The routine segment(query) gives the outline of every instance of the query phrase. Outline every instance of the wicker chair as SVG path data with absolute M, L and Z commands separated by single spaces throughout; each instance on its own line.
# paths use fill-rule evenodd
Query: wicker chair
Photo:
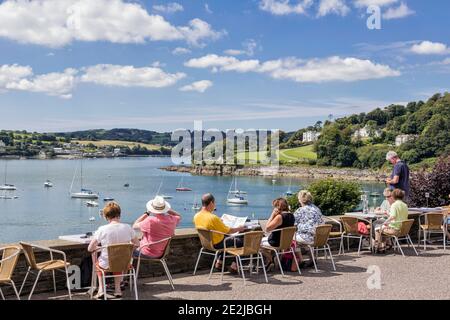
M 222 268 L 221 279 L 223 281 L 224 268 L 225 264 L 226 256 L 228 255 L 235 258 L 244 282 L 244 286 L 246 283 L 246 278 L 244 272 L 244 268 L 242 262 L 246 260 L 250 260 L 250 272 L 252 269 L 253 265 L 253 256 L 256 255 L 258 263 L 261 261 L 261 267 L 263 270 L 266 283 L 268 283 L 267 275 L 266 273 L 263 256 L 260 250 L 261 245 L 261 241 L 264 235 L 264 231 L 253 231 L 238 235 L 239 236 L 243 236 L 243 247 L 239 248 L 226 248 L 226 241 L 232 237 L 225 239 L 224 244 L 224 259 L 222 264 Z M 258 270 L 258 264 L 256 269 Z
M 368 235 L 360 233 L 358 229 L 358 222 L 363 222 L 371 225 L 370 221 L 360 218 L 354 217 L 344 216 L 340 218 L 343 225 L 344 231 L 341 237 L 343 243 L 343 238 L 347 238 L 347 247 L 349 251 L 350 249 L 349 239 L 351 238 L 355 239 L 359 239 L 358 254 L 359 256 L 362 246 L 363 237 L 369 240 L 369 249 L 372 250 L 371 245 L 370 245 L 372 240 L 370 233 Z
M 324 215 L 323 219 L 325 224 L 331 224 L 332 226 L 335 225 L 339 226 L 339 231 L 331 231 L 329 237 L 328 241 L 334 241 L 339 240 L 340 242 L 339 251 L 339 255 L 344 253 L 344 244 L 343 237 L 342 237 L 344 233 L 342 223 L 338 220 Z
M 105 292 L 103 296 L 104 300 L 107 300 L 106 287 L 106 278 L 114 278 L 126 275 L 130 278 L 130 283 L 133 283 L 135 294 L 135 299 L 138 300 L 137 281 L 136 272 L 132 264 L 134 245 L 129 243 L 123 243 L 121 244 L 114 244 L 104 247 L 99 247 L 92 253 L 93 263 L 93 271 L 91 283 L 91 289 L 95 288 L 97 276 L 96 276 L 95 272 L 101 272 L 102 276 L 103 286 Z M 108 251 L 108 269 L 104 269 L 97 267 L 97 258 L 98 252 L 105 249 Z M 90 295 L 92 300 L 94 290 L 90 290 Z M 112 274 L 106 275 L 108 273 L 120 273 L 120 275 L 116 275 Z
M 15 285 L 14 281 L 12 279 L 12 275 L 14 271 L 21 252 L 21 248 L 14 246 L 7 247 L 0 248 L 3 253 L 0 262 L 0 284 L 9 284 L 13 288 L 15 293 L 18 300 L 20 300 L 20 297 Z M 3 300 L 5 300 L 5 298 L 2 291 L 0 287 L 0 294 Z
M 336 267 L 334 261 L 328 241 L 332 226 L 328 224 L 323 224 L 325 225 L 320 225 L 316 227 L 314 242 L 312 245 L 307 245 L 311 253 L 311 255 L 316 273 L 318 270 L 316 260 L 318 257 L 318 251 L 325 251 L 325 258 L 327 258 L 327 252 L 329 253 L 331 260 L 333 268 L 336 272 Z M 315 252 L 317 252 L 317 257 L 315 256 Z
M 441 212 L 434 212 L 430 213 L 426 213 L 419 216 L 418 245 L 420 249 L 421 235 L 422 232 L 424 237 L 423 240 L 424 246 L 424 250 L 426 250 L 427 240 L 427 236 L 434 234 L 443 234 L 443 243 L 444 251 L 446 248 L 446 224 L 444 220 L 444 214 Z M 422 223 L 423 219 L 424 217 L 424 223 Z
M 172 289 L 175 290 L 173 283 L 173 279 L 167 265 L 166 259 L 170 251 L 170 245 L 172 238 L 170 237 L 171 238 L 167 238 L 157 241 L 158 242 L 149 243 L 145 245 L 142 246 L 138 249 L 139 253 L 136 270 L 136 278 L 138 278 L 140 267 L 141 260 L 145 261 L 154 262 L 160 262 L 162 265 L 165 271 Z M 164 252 L 163 256 L 159 258 L 148 258 L 144 256 L 142 256 L 142 250 L 145 246 L 146 247 L 148 248 L 157 244 L 167 242 Z
M 196 263 L 193 274 L 195 276 L 197 269 L 201 256 L 202 255 L 208 255 L 215 256 L 210 270 L 209 278 L 210 280 L 216 262 L 220 253 L 224 251 L 223 249 L 218 249 L 214 248 L 213 239 L 213 233 L 220 234 L 226 236 L 230 235 L 217 231 L 213 230 L 209 230 L 201 228 L 197 228 L 198 235 L 202 245 Z
M 383 232 L 382 231 L 382 236 L 389 237 L 394 239 L 394 249 L 398 248 L 404 258 L 405 255 L 400 245 L 399 240 L 406 240 L 409 248 L 409 245 L 411 245 L 416 255 L 418 255 L 418 253 L 410 237 L 409 233 L 412 226 L 414 222 L 414 219 L 410 219 L 401 222 L 401 226 L 399 231 L 395 234 L 387 234 Z
M 283 269 L 281 266 L 281 262 L 279 256 L 289 252 L 293 255 L 293 259 L 297 267 L 299 273 L 301 276 L 301 272 L 294 250 L 291 246 L 292 241 L 294 238 L 297 229 L 294 225 L 293 227 L 289 227 L 280 229 L 275 229 L 269 233 L 280 232 L 280 243 L 278 247 L 275 247 L 263 245 L 260 247 L 274 252 L 281 272 L 282 276 L 285 276 Z
M 34 292 L 36 286 L 41 274 L 44 272 L 52 272 L 53 280 L 54 292 L 56 292 L 56 288 L 55 271 L 65 272 L 66 278 L 66 283 L 68 291 L 69 299 L 72 299 L 71 289 L 70 286 L 68 272 L 68 268 L 71 264 L 67 262 L 66 254 L 62 251 L 57 250 L 24 242 L 19 242 L 22 248 L 26 258 L 29 267 L 28 268 L 26 275 L 19 291 L 19 296 L 22 291 L 27 279 L 29 274 L 35 274 L 36 278 L 31 291 L 29 295 L 28 300 L 30 300 Z M 49 252 L 50 256 L 50 260 L 38 263 L 37 263 L 35 258 L 34 249 L 37 249 Z M 53 258 L 53 254 L 57 254 L 62 256 L 63 260 L 56 260 Z

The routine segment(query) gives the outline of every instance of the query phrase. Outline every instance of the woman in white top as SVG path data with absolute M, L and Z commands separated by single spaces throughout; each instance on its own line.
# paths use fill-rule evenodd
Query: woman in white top
M 97 272 L 99 287 L 96 297 L 97 299 L 101 299 L 106 292 L 105 288 L 103 288 L 102 273 L 98 269 L 108 269 L 108 255 L 106 247 L 111 244 L 124 243 L 133 243 L 137 248 L 139 245 L 139 241 L 130 225 L 126 224 L 120 223 L 121 209 L 119 205 L 114 202 L 109 202 L 103 210 L 103 216 L 108 222 L 108 224 L 100 227 L 95 233 L 91 242 L 88 247 L 88 252 L 95 252 L 99 246 L 106 248 L 102 249 L 96 265 Z M 119 299 L 122 295 L 120 285 L 122 279 L 121 277 L 114 277 L 115 287 L 115 297 Z

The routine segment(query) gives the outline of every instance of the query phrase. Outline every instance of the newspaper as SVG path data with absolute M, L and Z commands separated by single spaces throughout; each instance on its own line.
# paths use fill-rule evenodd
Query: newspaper
M 231 228 L 235 228 L 242 227 L 244 226 L 247 220 L 247 217 L 238 217 L 226 214 L 223 214 L 221 218 L 225 225 Z

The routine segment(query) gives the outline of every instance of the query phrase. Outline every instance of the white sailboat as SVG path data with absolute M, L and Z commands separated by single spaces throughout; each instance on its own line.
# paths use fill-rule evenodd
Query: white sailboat
M 47 178 L 44 184 L 45 189 L 46 188 L 50 188 L 53 187 L 53 183 L 49 180 L 48 169 L 48 165 L 47 163 L 46 170 L 47 174 Z
M 291 189 L 292 179 L 290 179 L 289 186 L 288 190 L 285 192 L 285 195 L 288 196 L 292 196 L 294 194 L 292 190 Z
M 0 190 L 10 191 L 14 191 L 18 189 L 13 185 L 7 183 L 7 161 L 5 161 L 4 181 L 4 182 L 4 184 L 2 185 L 0 185 Z
M 81 168 L 80 181 L 81 187 L 80 192 L 72 192 L 72 189 L 74 181 L 76 176 L 77 170 L 75 172 L 72 183 L 71 188 L 70 195 L 71 193 L 71 198 L 86 199 L 98 199 L 99 197 L 98 193 L 93 192 L 92 190 L 86 189 L 83 186 L 83 166 L 82 159 L 80 160 Z
M 192 210 L 199 210 L 201 209 L 201 205 L 199 203 L 196 198 L 197 198 L 195 194 L 194 197 L 194 199 L 192 207 Z
M 236 195 L 243 194 L 247 194 L 247 192 L 242 190 L 239 190 L 237 186 L 237 178 L 235 177 L 233 177 L 232 186 L 234 181 L 234 190 L 231 190 L 231 187 L 229 193 L 232 194 L 238 194 Z
M 99 205 L 99 203 L 93 200 L 88 200 L 87 202 L 86 200 L 86 205 L 89 207 L 98 207 Z
M 113 197 L 107 196 L 103 198 L 104 203 L 105 202 L 114 201 L 115 199 Z M 110 177 L 111 179 L 111 175 L 108 175 L 108 181 L 106 190 L 109 190 L 109 184 L 110 186 L 109 179 Z
M 233 180 L 232 183 L 231 183 L 227 199 L 227 203 L 229 204 L 236 205 L 247 205 L 248 203 L 248 201 L 244 195 L 247 192 L 243 193 L 242 192 L 236 193 L 237 190 L 239 190 L 237 186 L 237 180 L 238 179 L 234 178 L 234 190 L 232 190 L 233 186 Z
M 173 197 L 173 196 L 162 194 L 160 194 L 161 189 L 163 184 L 164 178 L 163 178 L 160 183 L 159 187 L 156 193 L 156 196 L 160 196 L 164 199 L 172 199 Z

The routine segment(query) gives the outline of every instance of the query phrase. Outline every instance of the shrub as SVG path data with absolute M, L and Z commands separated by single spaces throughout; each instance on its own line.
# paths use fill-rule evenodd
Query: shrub
M 439 158 L 431 171 L 429 172 L 422 170 L 411 175 L 410 184 L 410 195 L 409 204 L 414 207 L 422 207 L 427 206 L 427 200 L 425 196 L 426 191 L 430 194 L 428 201 L 428 206 L 435 207 L 446 205 L 448 201 L 448 197 L 450 193 L 450 156 L 444 156 Z
M 361 191 L 361 187 L 358 183 L 332 179 L 327 179 L 314 182 L 307 187 L 313 196 L 314 204 L 319 207 L 325 216 L 339 215 L 352 210 L 357 207 L 360 202 Z M 299 206 L 299 205 L 296 193 L 295 195 L 288 197 L 288 202 L 292 210 L 296 210 Z

